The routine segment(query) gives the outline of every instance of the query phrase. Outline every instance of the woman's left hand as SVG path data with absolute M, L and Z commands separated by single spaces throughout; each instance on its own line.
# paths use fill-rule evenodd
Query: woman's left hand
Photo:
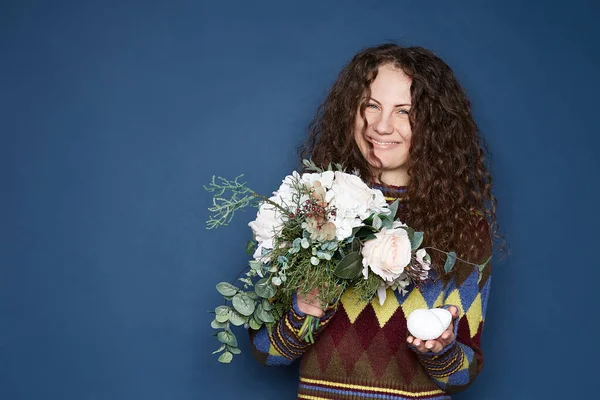
M 436 339 L 424 341 L 409 335 L 407 338 L 407 342 L 417 348 L 421 352 L 425 353 L 429 352 L 438 353 L 448 345 L 453 342 L 455 338 L 454 331 L 454 321 L 459 317 L 459 309 L 455 306 L 451 306 L 447 309 L 452 315 L 452 321 L 448 328 Z

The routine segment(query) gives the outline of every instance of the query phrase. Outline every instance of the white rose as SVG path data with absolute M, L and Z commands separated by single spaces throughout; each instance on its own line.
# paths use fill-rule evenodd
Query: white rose
M 262 249 L 273 249 L 275 236 L 280 233 L 284 223 L 283 217 L 283 212 L 274 205 L 265 201 L 259 208 L 256 219 L 248 224 L 254 233 L 255 238 L 257 242 L 257 248 L 253 256 L 257 260 L 262 260 Z M 274 192 L 270 200 L 286 209 L 293 204 L 293 192 L 294 194 L 293 184 L 300 178 L 299 173 L 295 172 L 285 177 L 278 190 Z
M 323 187 L 327 189 L 331 188 L 334 178 L 334 171 L 325 171 L 321 173 L 304 173 L 301 178 L 303 182 L 308 183 L 312 186 L 315 181 L 319 181 Z
M 388 230 L 384 228 L 382 231 L 375 234 L 376 238 L 366 242 L 362 249 L 363 261 L 363 274 L 366 279 L 368 275 L 368 269 L 388 282 L 392 282 L 399 277 L 410 262 L 411 258 L 411 242 L 405 229 L 401 228 Z
M 256 260 L 260 260 L 262 257 L 262 249 L 273 249 L 274 246 L 273 241 L 275 236 L 281 231 L 283 224 L 281 217 L 281 212 L 273 205 L 265 201 L 260 207 L 256 219 L 248 224 L 254 233 L 255 239 L 258 245 L 253 256 Z M 271 200 L 275 201 L 279 199 L 277 196 L 272 196 Z
M 351 236 L 353 228 L 363 225 L 362 221 L 369 217 L 372 213 L 379 214 L 389 214 L 389 208 L 381 191 L 370 188 L 357 176 L 337 171 L 334 178 L 331 188 L 327 193 L 326 201 L 331 205 L 336 207 L 336 217 L 332 220 L 336 226 L 336 236 L 338 240 L 343 240 Z

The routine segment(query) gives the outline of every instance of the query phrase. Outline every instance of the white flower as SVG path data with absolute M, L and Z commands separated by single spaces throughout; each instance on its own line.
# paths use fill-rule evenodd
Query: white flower
M 258 244 L 255 252 L 253 256 L 256 261 L 264 261 L 262 255 L 263 249 L 274 249 L 274 238 L 281 232 L 284 224 L 284 213 L 273 204 L 264 201 L 259 208 L 256 219 L 248 224 L 254 233 L 255 238 Z M 294 183 L 300 179 L 300 175 L 296 172 L 285 177 L 278 190 L 274 192 L 272 197 L 268 199 L 287 210 L 293 205 Z
M 301 178 L 303 182 L 308 183 L 312 186 L 315 181 L 319 181 L 324 188 L 329 189 L 331 188 L 334 178 L 334 171 L 325 171 L 321 173 L 304 173 Z
M 363 261 L 363 274 L 366 280 L 369 268 L 372 272 L 379 276 L 386 282 L 393 282 L 400 276 L 410 262 L 411 258 L 411 243 L 406 230 L 402 228 L 392 229 L 385 229 L 375 234 L 375 239 L 370 240 L 365 243 L 362 249 Z
M 276 235 L 280 233 L 283 226 L 283 221 L 281 218 L 281 212 L 273 205 L 265 201 L 260 207 L 256 219 L 248 224 L 254 233 L 255 239 L 258 245 L 253 255 L 254 259 L 260 261 L 262 258 L 262 253 L 263 249 L 273 249 L 274 245 L 273 241 Z M 274 201 L 278 200 L 277 195 L 269 198 Z
M 333 221 L 336 226 L 336 236 L 339 241 L 343 240 L 351 236 L 353 228 L 363 225 L 362 221 L 369 217 L 372 213 L 379 214 L 389 214 L 389 208 L 381 191 L 369 188 L 360 178 L 354 175 L 336 171 L 331 190 L 327 191 L 326 200 L 330 205 L 336 207 L 336 215 Z

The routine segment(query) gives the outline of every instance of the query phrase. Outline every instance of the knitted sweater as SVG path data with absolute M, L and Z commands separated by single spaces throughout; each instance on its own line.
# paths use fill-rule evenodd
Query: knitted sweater
M 478 271 L 462 264 L 463 270 L 457 271 L 448 282 L 434 278 L 417 289 L 411 285 L 406 296 L 388 289 L 385 303 L 380 306 L 377 297 L 368 303 L 360 300 L 356 292 L 350 289 L 345 292 L 337 305 L 326 310 L 315 336 L 315 343 L 310 345 L 297 335 L 306 317 L 299 309 L 295 297 L 290 312 L 274 324 L 257 331 L 250 330 L 251 343 L 255 357 L 264 365 L 286 365 L 301 357 L 298 399 L 322 400 L 329 399 L 384 399 L 393 400 L 416 399 L 450 399 L 449 394 L 465 389 L 482 369 L 483 359 L 480 342 L 491 279 L 491 265 L 486 266 L 482 278 L 478 283 Z M 405 341 L 408 335 L 406 318 L 416 308 L 446 307 L 456 305 L 461 312 L 454 325 L 455 340 L 439 353 L 422 353 Z M 405 188 L 396 188 L 383 193 L 399 198 Z

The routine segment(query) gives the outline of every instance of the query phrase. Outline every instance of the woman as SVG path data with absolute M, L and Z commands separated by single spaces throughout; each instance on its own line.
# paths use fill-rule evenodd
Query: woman
M 491 192 L 491 177 L 486 165 L 486 152 L 471 113 L 469 101 L 450 69 L 442 60 L 426 49 L 387 44 L 363 50 L 343 69 L 313 121 L 309 139 L 302 150 L 302 157 L 309 157 L 319 166 L 342 162 L 348 170 L 357 170 L 367 183 L 384 191 L 388 200 L 402 199 L 397 216 L 411 227 L 424 232 L 426 244 L 446 251 L 455 250 L 459 258 L 482 265 L 491 255 L 491 235 L 496 231 L 495 208 L 496 201 Z M 346 292 L 337 305 L 322 307 L 311 297 L 294 296 L 292 310 L 272 327 L 250 332 L 256 358 L 267 365 L 288 364 L 301 357 L 299 399 L 448 399 L 451 393 L 465 389 L 481 371 L 483 360 L 480 342 L 489 291 L 491 266 L 487 265 L 482 274 L 470 264 L 458 262 L 451 273 L 445 274 L 441 256 L 433 252 L 434 278 L 419 287 L 409 287 L 406 296 L 388 289 L 386 300 L 381 306 L 376 299 L 369 303 L 363 302 L 351 291 Z M 444 307 L 453 314 L 453 323 L 439 338 L 424 342 L 411 336 L 407 331 L 406 318 L 414 309 Z M 318 317 L 321 321 L 314 344 L 308 344 L 298 337 L 298 331 L 307 315 Z

